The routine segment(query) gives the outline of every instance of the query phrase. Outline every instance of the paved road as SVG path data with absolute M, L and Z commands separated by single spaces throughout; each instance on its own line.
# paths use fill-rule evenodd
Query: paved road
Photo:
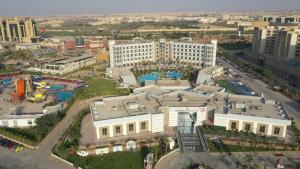
M 260 152 L 256 153 L 252 152 L 253 153 L 235 152 L 229 156 L 223 153 L 196 152 L 198 153 L 193 152 L 181 153 L 178 151 L 166 156 L 157 164 L 156 169 L 181 169 L 189 164 L 198 163 L 198 164 L 203 163 L 217 169 L 234 169 L 238 167 L 236 162 L 238 161 L 242 164 L 246 164 L 245 159 L 246 154 L 250 154 L 253 155 L 255 163 L 261 165 L 266 165 L 268 169 L 274 168 L 275 164 L 277 160 L 277 157 L 275 157 L 274 152 Z M 299 158 L 300 152 L 278 152 L 285 155 L 281 159 L 281 164 L 288 165 L 290 166 L 296 164 L 294 163 L 298 161 L 294 161 L 287 159 L 290 157 Z
M 297 127 L 300 128 L 300 103 L 293 100 L 278 92 L 274 92 L 271 88 L 271 87 L 261 81 L 257 79 L 253 79 L 248 76 L 244 73 L 235 68 L 231 65 L 222 59 L 220 58 L 216 59 L 221 62 L 219 63 L 222 63 L 224 67 L 227 67 L 231 69 L 238 74 L 242 76 L 241 81 L 251 88 L 253 91 L 259 95 L 263 94 L 265 98 L 274 100 L 279 101 L 283 104 L 287 111 L 290 116 L 294 117 Z
M 181 169 L 188 166 L 189 164 L 198 163 L 204 162 L 205 164 L 213 167 L 217 169 L 231 169 L 232 167 L 224 162 L 221 161 L 221 156 L 214 156 L 209 153 L 205 152 L 198 152 L 196 153 L 194 152 L 180 153 L 180 151 L 178 151 L 164 157 L 157 165 L 155 169 Z
M 46 137 L 40 144 L 37 150 L 26 149 L 20 153 L 16 153 L 12 151 L 6 149 L 0 146 L 0 169 L 4 168 L 7 169 L 69 169 L 74 168 L 69 165 L 65 163 L 50 156 L 51 152 L 53 146 L 58 143 L 60 137 L 64 132 L 71 124 L 78 113 L 88 105 L 89 101 L 83 101 L 77 100 L 70 108 L 65 117 Z

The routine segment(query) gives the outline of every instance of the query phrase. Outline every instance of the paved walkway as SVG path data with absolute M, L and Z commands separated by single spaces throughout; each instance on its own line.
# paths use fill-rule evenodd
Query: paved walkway
M 252 153 L 236 152 L 232 153 L 230 156 L 223 153 L 198 152 L 197 153 L 193 152 L 181 153 L 178 151 L 166 156 L 157 164 L 156 169 L 181 169 L 186 166 L 190 164 L 199 163 L 197 164 L 203 163 L 212 167 L 216 169 L 232 169 L 237 168 L 237 160 L 242 164 L 246 164 L 245 158 L 246 154 L 252 155 L 256 164 L 261 165 L 266 165 L 266 168 L 273 169 L 278 158 L 275 156 L 275 152 L 255 152 L 257 153 L 251 152 Z M 286 166 L 290 166 L 294 165 L 296 161 L 291 160 L 288 158 L 299 158 L 300 152 L 276 152 L 285 155 L 281 159 L 281 164 Z
M 9 169 L 65 169 L 69 169 L 74 168 L 69 165 L 61 161 L 56 159 L 50 155 L 54 146 L 54 145 L 58 143 L 59 139 L 66 129 L 70 126 L 77 114 L 87 106 L 94 99 L 90 99 L 85 101 L 79 100 L 75 101 L 75 102 L 70 108 L 60 123 L 56 125 L 54 129 L 47 135 L 39 145 L 39 147 L 37 150 L 27 149 L 21 152 L 17 153 L 6 149 L 0 146 L 0 163 L 2 168 Z

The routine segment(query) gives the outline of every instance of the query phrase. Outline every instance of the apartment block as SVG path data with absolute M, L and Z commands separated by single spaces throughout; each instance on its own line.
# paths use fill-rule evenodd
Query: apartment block
M 261 64 L 270 69 L 271 71 L 287 81 L 290 84 L 296 87 L 299 87 L 300 81 L 300 31 L 299 26 L 292 24 L 286 25 L 276 25 L 270 26 L 255 27 L 253 35 L 253 39 L 252 50 L 259 55 L 255 59 Z
M 281 16 L 271 15 L 269 16 L 258 16 L 257 20 L 262 21 L 276 23 L 280 24 L 281 23 L 300 23 L 300 17 L 298 16 Z
M 277 59 L 275 60 L 284 60 L 299 59 L 300 57 L 300 29 L 296 26 L 268 26 L 264 27 L 255 27 L 254 29 L 253 40 L 253 45 L 252 47 L 253 51 L 257 52 L 258 53 L 267 55 L 271 55 Z

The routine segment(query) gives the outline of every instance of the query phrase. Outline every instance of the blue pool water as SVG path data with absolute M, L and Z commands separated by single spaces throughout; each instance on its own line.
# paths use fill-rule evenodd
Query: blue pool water
M 141 76 L 139 79 L 140 84 L 143 86 L 145 85 L 145 81 L 157 81 L 160 77 L 160 72 L 151 72 L 153 73 L 149 73 Z M 162 76 L 164 77 L 172 79 L 178 79 L 183 77 L 183 73 L 176 71 L 170 71 L 166 72 L 166 76 Z
M 75 94 L 71 91 L 63 91 L 59 92 L 54 92 L 53 94 L 56 96 L 57 100 L 57 101 L 62 102 L 64 102 L 70 100 L 74 95 Z
M 4 85 L 8 85 L 13 83 L 11 78 L 6 79 L 0 80 L 0 83 Z
M 255 94 L 249 87 L 245 85 L 240 83 L 240 81 L 234 80 L 230 81 L 229 80 L 229 84 L 234 88 L 237 93 L 241 95 L 245 95 L 250 96 L 255 95 Z
M 48 90 L 53 90 L 57 91 L 65 88 L 65 86 L 60 84 L 55 84 L 57 85 L 50 85 L 50 89 L 49 87 Z
M 151 72 L 153 73 L 146 74 L 140 77 L 139 80 L 142 85 L 142 87 L 145 83 L 145 81 L 155 81 L 159 79 L 159 72 Z
M 166 73 L 166 77 L 168 78 L 177 79 L 182 78 L 183 74 L 183 73 L 176 71 L 169 71 L 167 72 Z

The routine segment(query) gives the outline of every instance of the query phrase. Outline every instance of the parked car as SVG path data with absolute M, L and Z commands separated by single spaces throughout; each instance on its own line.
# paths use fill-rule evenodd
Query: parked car
M 2 137 L 0 137 L 0 146 L 2 146 L 8 148 L 10 150 L 14 150 L 12 151 L 18 152 L 22 151 L 24 148 L 25 147 L 21 145 L 9 140 Z
M 24 148 L 24 147 L 20 145 L 16 145 L 14 148 L 15 153 L 16 152 L 19 152 L 23 150 Z
M 11 142 L 10 141 L 7 145 L 7 148 L 11 150 L 15 149 L 14 148 L 14 144 Z

